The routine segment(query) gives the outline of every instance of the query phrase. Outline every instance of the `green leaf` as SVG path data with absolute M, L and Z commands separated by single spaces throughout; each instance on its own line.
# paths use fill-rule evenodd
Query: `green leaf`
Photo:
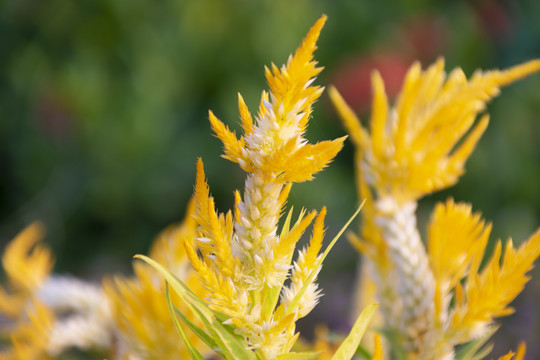
M 278 355 L 276 360 L 308 360 L 317 359 L 321 352 L 304 352 L 298 353 L 294 352 L 290 352 L 290 353 Z
M 211 336 L 210 336 L 202 329 L 189 320 L 186 316 L 175 307 L 174 309 L 176 313 L 176 315 L 182 319 L 182 320 L 190 329 L 192 331 L 203 341 L 212 349 L 216 349 L 217 345 Z
M 332 358 L 332 360 L 350 360 L 354 355 L 360 343 L 362 337 L 368 326 L 369 322 L 375 311 L 378 305 L 376 304 L 371 304 L 366 307 L 362 312 L 356 321 L 351 331 L 347 337 L 340 346 Z
M 358 347 L 356 353 L 355 351 L 355 355 L 361 356 L 363 358 L 368 360 L 372 358 L 372 354 L 363 346 L 360 344 Z
M 161 265 L 147 256 L 141 255 L 137 255 L 134 257 L 143 260 L 159 272 L 172 287 L 186 304 L 200 320 L 205 326 L 218 347 L 221 351 L 223 356 L 227 359 L 234 360 L 242 359 L 251 360 L 256 360 L 255 353 L 247 349 L 247 345 L 242 338 L 229 331 L 221 322 L 216 319 L 216 314 L 181 281 L 172 274 Z
M 285 315 L 290 314 L 296 307 L 301 298 L 303 297 L 308 287 L 314 280 L 317 274 L 316 269 L 320 266 L 331 249 L 335 244 L 339 238 L 343 233 L 358 214 L 362 208 L 365 202 L 365 199 L 361 204 L 356 211 L 347 222 L 340 231 L 333 239 L 323 253 L 316 264 L 313 268 L 300 290 L 288 305 Z
M 343 233 L 348 227 L 350 224 L 356 217 L 364 206 L 365 200 L 359 205 L 359 206 L 357 210 L 355 212 L 347 222 L 342 228 L 340 231 L 333 239 L 326 249 L 319 261 L 322 263 L 328 254 L 329 252 Z
M 192 359 L 199 360 L 204 360 L 204 358 L 193 345 L 189 340 L 180 325 L 175 315 L 174 308 L 171 301 L 168 282 L 166 282 L 166 296 L 169 309 L 172 319 L 176 329 L 183 340 L 190 354 Z

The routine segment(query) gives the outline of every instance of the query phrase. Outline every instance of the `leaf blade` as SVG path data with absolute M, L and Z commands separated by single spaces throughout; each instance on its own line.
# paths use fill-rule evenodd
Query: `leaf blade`
M 255 353 L 247 349 L 247 344 L 243 343 L 242 339 L 238 336 L 232 333 L 217 320 L 215 312 L 212 310 L 199 298 L 179 279 L 172 274 L 156 261 L 144 255 L 137 255 L 134 257 L 143 260 L 159 272 L 178 294 L 181 298 L 203 323 L 209 332 L 226 359 L 234 360 L 239 359 L 256 360 Z
M 204 358 L 188 339 L 187 336 L 181 327 L 175 315 L 174 308 L 171 301 L 169 287 L 168 282 L 166 282 L 166 295 L 168 306 L 174 325 L 176 329 L 183 341 L 190 354 L 192 359 L 199 360 L 204 360 Z
M 333 354 L 332 360 L 350 360 L 354 355 L 360 343 L 362 337 L 367 328 L 370 321 L 378 305 L 379 304 L 371 304 L 365 308 L 357 319 L 350 333 L 342 343 L 334 355 Z
M 317 359 L 317 357 L 321 354 L 320 350 L 319 352 L 302 352 L 298 353 L 294 352 L 290 352 L 285 354 L 282 354 L 277 356 L 277 360 L 312 360 Z

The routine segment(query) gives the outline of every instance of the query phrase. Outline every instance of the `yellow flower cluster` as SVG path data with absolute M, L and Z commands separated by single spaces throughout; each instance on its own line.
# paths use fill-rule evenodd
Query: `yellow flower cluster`
M 202 359 L 210 348 L 228 359 L 312 359 L 318 357 L 318 352 L 290 352 L 299 335 L 295 330 L 295 321 L 309 313 L 317 303 L 320 293 L 315 282 L 323 261 L 339 234 L 321 254 L 326 208 L 318 212 L 301 210 L 295 222 L 291 208 L 279 230 L 278 223 L 293 182 L 309 181 L 332 160 L 342 147 L 345 137 L 310 145 L 303 137 L 314 104 L 324 89 L 311 85 L 321 70 L 313 59 L 316 41 L 326 20 L 324 15 L 313 26 L 299 48 L 282 68 L 265 69 L 270 91 L 263 94 L 256 119 L 252 118 L 241 96 L 239 104 L 244 135 L 239 139 L 210 112 L 211 126 L 225 147 L 225 157 L 237 163 L 248 173 L 243 195 L 236 191 L 234 213 L 218 214 L 205 179 L 202 160 L 198 160 L 195 193 L 183 223 L 165 230 L 156 240 L 148 257 L 138 256 L 160 271 L 161 275 L 142 262 L 134 263 L 135 276 L 127 278 L 122 276 L 107 277 L 101 286 L 51 274 L 52 264 L 50 251 L 36 242 L 40 240 L 39 227 L 34 225 L 17 237 L 6 249 L 3 264 L 10 281 L 10 290 L 0 289 L 1 312 L 12 317 L 16 328 L 11 337 L 13 347 L 0 355 L 2 359 L 34 359 L 55 358 L 70 348 L 98 351 L 111 358 L 122 360 L 188 358 Z M 352 357 L 375 307 L 370 305 L 358 319 L 344 343 L 333 351 L 332 360 L 344 360 Z M 311 240 L 293 262 L 296 244 L 312 222 L 313 226 Z M 185 343 L 181 347 L 176 329 Z M 374 359 L 382 358 L 379 350 Z M 175 290 L 170 294 L 168 284 Z M 185 326 L 179 325 L 179 317 Z
M 237 163 L 248 173 L 243 197 L 236 191 L 234 213 L 218 214 L 206 183 L 201 159 L 197 164 L 197 178 L 195 190 L 196 213 L 195 218 L 199 226 L 197 241 L 200 257 L 191 243 L 186 243 L 189 258 L 208 291 L 207 298 L 211 308 L 226 315 L 225 323 L 234 327 L 235 333 L 241 335 L 261 359 L 274 359 L 289 352 L 298 335 L 295 331 L 295 321 L 308 314 L 316 304 L 320 294 L 314 281 L 320 269 L 319 252 L 324 234 L 325 208 L 318 214 L 302 210 L 296 222 L 292 223 L 292 208 L 282 228 L 278 231 L 278 223 L 292 183 L 309 180 L 329 163 L 341 148 L 345 138 L 310 145 L 303 137 L 311 112 L 311 108 L 322 92 L 322 88 L 311 85 L 320 70 L 313 59 L 315 44 L 326 18 L 322 17 L 314 25 L 296 52 L 281 69 L 273 65 L 271 70 L 266 67 L 266 76 L 270 89 L 269 93 L 263 93 L 255 123 L 240 95 L 239 107 L 244 135 L 239 139 L 210 112 L 210 122 L 218 138 L 223 142 L 226 158 Z M 299 253 L 298 259 L 292 264 L 295 247 L 301 236 L 315 218 L 310 244 Z M 290 286 L 283 285 L 290 278 Z
M 189 352 L 179 341 L 164 293 L 165 280 L 146 264 L 139 262 L 134 262 L 135 276 L 130 278 L 120 277 L 109 278 L 104 280 L 104 289 L 110 304 L 115 330 L 121 346 L 117 346 L 115 358 L 130 360 L 138 359 L 155 360 L 181 358 L 189 358 Z M 197 294 L 203 294 L 203 290 L 187 258 L 183 242 L 194 241 L 197 227 L 192 217 L 194 213 L 194 205 L 193 200 L 188 207 L 184 221 L 177 225 L 172 225 L 163 231 L 155 240 L 148 255 L 165 266 L 176 276 L 184 281 Z M 177 296 L 172 295 L 172 301 L 176 307 L 195 323 L 199 324 L 193 314 L 184 306 Z M 189 340 L 198 347 L 199 351 L 208 352 L 204 345 L 195 335 L 191 333 Z
M 11 347 L 0 351 L 0 360 L 31 360 L 54 359 L 70 348 L 96 351 L 111 359 L 123 360 L 188 358 L 190 353 L 179 342 L 163 291 L 165 280 L 147 265 L 142 263 L 134 263 L 135 276 L 128 278 L 118 276 L 105 278 L 103 288 L 71 278 L 66 278 L 51 274 L 53 262 L 50 250 L 39 243 L 43 232 L 41 225 L 33 224 L 16 237 L 6 248 L 1 262 L 9 280 L 9 288 L 0 287 L 0 314 L 10 320 L 0 329 L 2 337 L 9 335 Z M 187 283 L 192 290 L 201 295 L 203 290 L 186 256 L 184 241 L 194 241 L 197 227 L 192 217 L 194 206 L 193 201 L 188 208 L 185 221 L 178 225 L 170 226 L 157 237 L 149 254 L 166 266 L 173 274 Z M 187 318 L 198 324 L 197 320 L 176 296 L 172 296 L 174 305 L 186 314 Z M 189 339 L 203 353 L 210 351 L 194 334 Z
M 7 246 L 1 261 L 7 277 L 7 286 L 0 286 L 0 323 L 0 335 L 9 339 L 12 346 L 0 348 L 0 360 L 57 359 L 67 349 L 91 350 L 115 360 L 203 359 L 216 353 L 227 360 L 345 360 L 352 359 L 377 305 L 368 305 L 356 321 L 349 335 L 338 344 L 327 339 L 328 330 L 321 326 L 312 345 L 297 340 L 296 321 L 311 312 L 321 296 L 316 280 L 323 261 L 343 230 L 323 250 L 325 207 L 318 212 L 302 209 L 293 221 L 293 209 L 283 210 L 293 184 L 310 180 L 330 163 L 342 147 L 346 137 L 310 144 L 304 137 L 313 107 L 324 89 L 313 84 L 321 69 L 312 57 L 326 16 L 320 17 L 284 66 L 265 68 L 269 91 L 263 92 L 257 115 L 253 117 L 240 94 L 238 100 L 243 135 L 239 138 L 210 111 L 209 118 L 213 130 L 224 146 L 224 157 L 236 163 L 247 173 L 243 193 L 235 192 L 234 210 L 219 214 L 206 180 L 202 159 L 198 160 L 194 195 L 182 223 L 168 228 L 156 238 L 148 256 L 136 255 L 147 263 L 135 262 L 133 276 L 109 276 L 99 285 L 52 274 L 53 260 L 49 248 L 39 244 L 43 231 L 39 224 L 30 225 Z M 527 274 L 540 254 L 540 230 L 515 249 L 510 239 L 503 245 L 500 240 L 482 268 L 491 228 L 470 206 L 450 200 L 436 205 L 428 229 L 425 247 L 417 228 L 415 211 L 420 197 L 456 183 L 464 171 L 464 165 L 488 124 L 487 114 L 476 122 L 476 118 L 501 87 L 540 70 L 540 59 L 502 71 L 477 72 L 468 80 L 459 67 L 446 76 L 442 59 L 423 71 L 418 63 L 410 68 L 395 107 L 389 105 L 380 74 L 373 73 L 374 99 L 370 127 L 367 131 L 334 88 L 329 93 L 356 147 L 357 182 L 361 199 L 365 200 L 361 236 L 350 235 L 354 245 L 367 256 L 364 266 L 374 284 L 393 350 L 386 351 L 379 335 L 375 337 L 371 360 L 382 360 L 385 355 L 404 352 L 406 359 L 456 359 L 455 346 L 473 341 L 472 347 L 462 348 L 461 360 L 479 359 L 488 354 L 484 343 L 495 330 L 494 319 L 512 313 L 511 303 L 529 280 Z M 515 355 L 512 351 L 498 360 L 523 360 L 526 345 L 520 345 Z M 298 241 L 312 224 L 311 238 L 305 247 L 297 251 Z
M 468 80 L 460 68 L 455 69 L 447 76 L 444 70 L 442 58 L 423 72 L 418 63 L 413 64 L 407 74 L 394 108 L 389 106 L 381 76 L 376 72 L 372 73 L 373 105 L 369 131 L 363 128 L 360 121 L 333 87 L 330 95 L 356 147 L 357 183 L 361 199 L 368 199 L 362 215 L 362 237 L 351 236 L 353 244 L 369 258 L 364 263 L 364 272 L 370 274 L 378 289 L 378 296 L 386 326 L 396 334 L 397 344 L 413 359 L 452 359 L 456 345 L 487 336 L 495 317 L 510 314 L 508 305 L 519 293 L 528 279 L 526 275 L 540 253 L 540 236 L 538 232 L 516 250 L 508 240 L 501 266 L 501 242 L 485 267 L 480 269 L 491 228 L 466 204 L 456 204 L 452 201 L 437 205 L 429 230 L 426 251 L 417 228 L 415 212 L 418 198 L 455 184 L 464 171 L 464 165 L 488 124 L 488 116 L 484 115 L 475 123 L 476 117 L 485 107 L 486 102 L 498 94 L 501 87 L 540 70 L 540 60 L 534 60 L 504 71 L 477 72 Z
M 486 102 L 498 95 L 501 87 L 540 70 L 540 60 L 534 60 L 505 71 L 476 72 L 468 81 L 461 68 L 456 68 L 447 76 L 444 70 L 444 61 L 440 59 L 423 72 L 419 63 L 413 64 L 406 75 L 402 89 L 394 107 L 389 106 L 381 76 L 375 71 L 372 76 L 373 102 L 369 133 L 361 125 L 359 120 L 344 102 L 335 89 L 331 89 L 330 94 L 356 147 L 361 154 L 357 167 L 363 179 L 376 189 L 379 197 L 390 197 L 400 204 L 416 200 L 425 195 L 445 188 L 456 183 L 464 171 L 465 162 L 488 125 L 488 116 L 484 115 L 475 125 L 477 114 L 485 109 Z
M 8 280 L 9 288 L 0 287 L 0 315 L 6 316 L 10 321 L 11 326 L 0 329 L 3 333 L 8 331 L 12 347 L 5 352 L 0 353 L 0 359 L 4 360 L 41 359 L 46 359 L 45 354 L 54 317 L 51 311 L 34 297 L 34 292 L 50 274 L 54 262 L 50 250 L 38 243 L 44 234 L 42 224 L 34 223 L 21 232 L 6 248 L 2 257 L 2 264 Z

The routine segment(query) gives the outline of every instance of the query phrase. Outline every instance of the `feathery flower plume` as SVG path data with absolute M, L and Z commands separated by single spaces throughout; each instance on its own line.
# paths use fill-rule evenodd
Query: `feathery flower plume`
M 488 295 L 488 291 L 493 290 L 495 275 L 503 276 L 493 261 L 493 270 L 490 276 L 477 274 L 489 231 L 480 224 L 477 215 L 462 216 L 459 220 L 469 225 L 450 238 L 452 243 L 469 244 L 465 236 L 470 235 L 476 240 L 475 245 L 461 248 L 465 253 L 452 257 L 458 250 L 442 243 L 445 223 L 437 222 L 429 233 L 440 240 L 430 241 L 429 255 L 426 251 L 417 229 L 415 212 L 418 199 L 425 195 L 455 184 L 464 172 L 464 165 L 488 124 L 488 115 L 475 122 L 477 115 L 484 110 L 487 102 L 498 94 L 501 87 L 540 70 L 540 60 L 534 60 L 503 71 L 476 72 L 468 81 L 461 69 L 456 68 L 447 76 L 444 70 L 444 61 L 440 59 L 423 72 L 419 63 L 413 64 L 406 76 L 402 90 L 394 107 L 389 106 L 382 79 L 377 72 L 372 73 L 373 105 L 369 131 L 364 128 L 354 113 L 334 88 L 330 89 L 330 96 L 347 129 L 356 148 L 357 185 L 361 198 L 367 199 L 363 214 L 362 239 L 352 236 L 353 244 L 369 257 L 365 264 L 375 274 L 381 307 L 387 326 L 397 334 L 398 344 L 413 358 L 452 358 L 454 345 L 468 341 L 477 336 L 486 335 L 493 317 L 507 314 L 505 308 L 521 289 L 507 294 L 505 300 L 482 300 L 495 305 L 480 315 L 471 315 L 472 309 L 466 305 Z M 523 287 L 526 272 L 537 257 L 534 253 L 526 258 L 521 250 L 516 253 L 510 245 L 507 251 L 511 259 L 518 258 L 530 265 L 512 273 Z M 473 291 L 471 283 L 485 281 L 485 292 Z M 467 213 L 461 204 L 456 211 L 453 203 L 448 203 L 449 212 Z M 459 297 L 455 309 L 448 306 L 453 293 Z M 460 280 L 466 277 L 471 284 L 466 290 L 461 288 Z M 451 316 L 456 331 L 450 336 L 448 322 Z M 529 240 L 530 247 L 535 248 L 537 240 L 534 236 Z M 457 229 L 454 223 L 445 229 Z M 476 323 L 483 317 L 484 323 Z M 434 340 L 442 336 L 444 341 Z M 457 240 L 456 235 L 465 237 Z
M 360 155 L 358 169 L 369 185 L 376 190 L 378 198 L 393 198 L 399 205 L 418 200 L 423 196 L 455 184 L 464 171 L 464 165 L 487 126 L 489 117 L 485 115 L 475 124 L 476 116 L 484 110 L 487 102 L 497 95 L 502 87 L 540 70 L 540 60 L 533 60 L 506 70 L 478 71 L 468 80 L 460 68 L 455 69 L 447 76 L 444 70 L 444 61 L 440 59 L 423 72 L 419 63 L 413 64 L 407 74 L 400 94 L 394 107 L 389 106 L 381 76 L 375 71 L 372 76 L 373 98 L 370 132 L 363 128 L 359 120 L 343 100 L 335 88 L 330 89 L 330 95 Z
M 117 276 L 111 279 L 104 279 L 104 289 L 110 304 L 117 341 L 115 359 L 122 360 L 153 360 L 178 358 L 182 359 L 189 358 L 189 351 L 179 341 L 163 290 L 165 285 L 164 279 L 146 264 L 137 261 L 134 265 L 135 276 L 131 278 Z M 172 225 L 165 229 L 155 240 L 148 255 L 165 266 L 176 276 L 181 279 L 197 294 L 203 295 L 203 289 L 193 269 L 186 256 L 184 241 L 193 241 L 196 237 L 197 226 L 192 216 L 194 212 L 194 202 L 190 201 L 184 221 L 178 225 Z M 172 301 L 178 309 L 196 324 L 201 325 L 185 305 L 173 294 Z M 189 341 L 204 353 L 209 352 L 195 334 L 190 334 Z
M 2 258 L 2 264 L 8 280 L 8 289 L 0 285 L 0 313 L 16 319 L 24 310 L 25 301 L 31 297 L 36 288 L 38 288 L 49 275 L 52 269 L 54 261 L 51 251 L 46 247 L 38 243 L 43 236 L 44 231 L 43 226 L 39 223 L 33 223 L 16 236 L 14 240 L 7 245 Z
M 296 223 L 291 224 L 292 210 L 288 215 L 282 230 L 278 232 L 278 222 L 292 183 L 309 180 L 329 163 L 341 148 L 344 138 L 309 145 L 303 137 L 311 112 L 311 108 L 322 92 L 322 87 L 310 85 L 321 70 L 313 59 L 315 44 L 326 18 L 322 16 L 312 28 L 296 52 L 280 70 L 275 64 L 265 70 L 270 92 L 263 92 L 258 115 L 254 122 L 241 96 L 239 96 L 239 107 L 244 135 L 239 139 L 210 111 L 210 120 L 213 130 L 224 145 L 225 158 L 237 163 L 248 173 L 243 198 L 236 192 L 235 214 L 217 215 L 204 176 L 202 161 L 198 160 L 195 196 L 197 206 L 195 218 L 199 226 L 198 244 L 201 256 L 187 242 L 188 256 L 208 290 L 208 301 L 211 308 L 227 316 L 226 324 L 231 324 L 255 352 L 264 359 L 274 359 L 290 350 L 296 339 L 294 322 L 311 311 L 318 301 L 320 294 L 314 281 L 320 269 L 319 256 L 324 230 L 325 208 L 317 216 L 309 246 L 300 252 L 295 264 L 291 264 L 296 243 L 316 216 L 316 212 L 301 211 Z M 290 277 L 290 285 L 284 287 L 284 281 Z
M 8 287 L 0 286 L 0 314 L 10 320 L 0 327 L 1 338 L 7 335 L 11 343 L 11 347 L 0 351 L 0 360 L 20 360 L 46 358 L 46 353 L 50 331 L 53 327 L 54 317 L 51 311 L 34 297 L 34 292 L 50 274 L 53 264 L 52 254 L 48 248 L 38 243 L 43 236 L 44 230 L 40 223 L 33 223 L 26 228 L 11 241 L 7 246 L 2 257 L 2 265 L 8 281 Z
M 2 258 L 2 264 L 7 275 L 9 288 L 0 287 L 0 313 L 11 319 L 7 326 L 13 326 L 10 337 L 12 348 L 2 355 L 7 359 L 32 359 L 53 357 L 70 348 L 75 347 L 84 349 L 92 347 L 104 348 L 110 346 L 111 337 L 108 328 L 109 323 L 108 306 L 99 287 L 71 278 L 51 275 L 53 264 L 52 253 L 47 247 L 39 243 L 43 235 L 43 227 L 38 223 L 34 223 L 21 232 L 7 247 Z
M 516 249 L 510 239 L 506 242 L 504 256 L 502 250 L 502 244 L 499 240 L 491 257 L 481 270 L 480 265 L 483 259 L 492 224 L 485 224 L 479 213 L 472 213 L 470 205 L 464 204 L 456 204 L 450 199 L 444 204 L 437 204 L 428 231 L 428 248 L 431 267 L 437 284 L 434 299 L 434 325 L 428 337 L 425 354 L 425 358 L 435 358 L 442 352 L 451 352 L 456 345 L 484 337 L 492 331 L 495 318 L 513 313 L 510 303 L 523 289 L 529 278 L 526 273 L 531 270 L 534 262 L 540 255 L 540 229 Z
M 10 339 L 11 347 L 0 350 L 0 360 L 61 359 L 65 350 L 76 348 L 85 351 L 95 351 L 105 354 L 111 359 L 123 360 L 187 358 L 189 351 L 179 343 L 164 292 L 164 280 L 148 266 L 142 263 L 135 263 L 135 277 L 127 278 L 118 276 L 105 279 L 103 288 L 75 278 L 51 274 L 53 263 L 51 251 L 39 242 L 42 238 L 43 228 L 38 222 L 23 230 L 7 247 L 1 260 L 8 279 L 7 287 L 0 286 L 0 313 L 11 321 L 2 324 L 0 335 Z M 186 282 L 194 292 L 202 295 L 203 290 L 186 256 L 184 241 L 194 241 L 198 227 L 192 217 L 195 207 L 193 200 L 187 210 L 186 219 L 183 223 L 169 227 L 157 237 L 150 251 L 150 256 L 160 261 L 176 276 Z M 178 299 L 173 297 L 173 302 L 195 324 L 201 324 Z M 204 344 L 194 334 L 188 338 L 203 353 L 209 352 Z
M 296 221 L 292 220 L 293 210 L 289 211 L 280 230 L 278 224 L 292 184 L 309 180 L 332 160 L 342 147 L 345 138 L 311 144 L 303 137 L 311 114 L 313 104 L 324 90 L 312 84 L 321 70 L 313 59 L 313 54 L 319 34 L 326 20 L 324 15 L 313 26 L 294 55 L 280 68 L 274 65 L 265 69 L 269 92 L 263 92 L 257 117 L 253 118 L 240 95 L 238 101 L 241 121 L 244 134 L 239 138 L 211 112 L 209 117 L 212 128 L 224 146 L 224 157 L 239 164 L 247 174 L 243 196 L 236 191 L 234 212 L 218 213 L 206 182 L 202 160 L 198 160 L 194 199 L 196 204 L 194 218 L 198 226 L 198 235 L 195 243 L 185 242 L 187 255 L 207 291 L 204 302 L 192 294 L 187 286 L 170 275 L 165 267 L 151 259 L 139 256 L 159 270 L 171 285 L 192 308 L 200 314 L 207 331 L 192 327 L 204 341 L 226 359 L 315 359 L 319 353 L 295 353 L 290 351 L 299 336 L 295 329 L 295 322 L 309 313 L 318 302 L 321 293 L 315 282 L 324 258 L 337 239 L 337 236 L 321 255 L 324 233 L 325 207 L 319 213 L 302 209 Z M 374 309 L 371 305 L 359 318 L 347 340 L 335 352 L 333 359 L 351 359 Z M 297 242 L 313 221 L 312 235 L 308 245 L 298 252 L 297 259 L 292 261 Z M 191 352 L 193 358 L 203 358 L 195 351 Z M 182 329 L 178 328 L 180 334 L 188 345 Z

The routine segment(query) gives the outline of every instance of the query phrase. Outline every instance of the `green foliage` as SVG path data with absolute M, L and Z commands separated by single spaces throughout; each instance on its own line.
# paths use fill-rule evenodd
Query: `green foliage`
M 243 360 L 256 360 L 255 353 L 248 350 L 244 343 L 242 338 L 235 334 L 230 327 L 223 325 L 219 315 L 209 308 L 205 303 L 189 290 L 186 285 L 158 263 L 151 259 L 143 255 L 137 255 L 136 257 L 141 259 L 149 264 L 161 274 L 174 290 L 205 326 L 211 336 L 211 341 L 208 337 L 200 335 L 204 330 L 191 323 L 190 326 L 195 328 L 195 333 L 211 347 L 215 348 L 220 354 L 228 360 L 242 359 Z
M 190 354 L 191 358 L 197 360 L 204 360 L 203 356 L 200 353 L 195 347 L 189 340 L 186 335 L 179 323 L 176 315 L 177 313 L 181 314 L 172 304 L 170 296 L 169 287 L 168 283 L 166 283 L 166 293 L 167 301 L 170 312 L 171 317 L 173 320 L 176 329 L 183 341 Z M 192 326 L 199 336 L 206 339 L 205 343 L 209 345 L 212 344 L 215 348 L 215 342 L 212 341 L 204 331 L 195 325 L 184 317 L 181 319 L 192 328 Z
M 361 339 L 369 324 L 369 322 L 375 311 L 377 307 L 375 303 L 365 308 L 357 319 L 351 331 L 347 337 L 342 343 L 339 347 L 334 355 L 333 354 L 332 360 L 347 360 L 351 359 L 356 352 L 360 344 Z

